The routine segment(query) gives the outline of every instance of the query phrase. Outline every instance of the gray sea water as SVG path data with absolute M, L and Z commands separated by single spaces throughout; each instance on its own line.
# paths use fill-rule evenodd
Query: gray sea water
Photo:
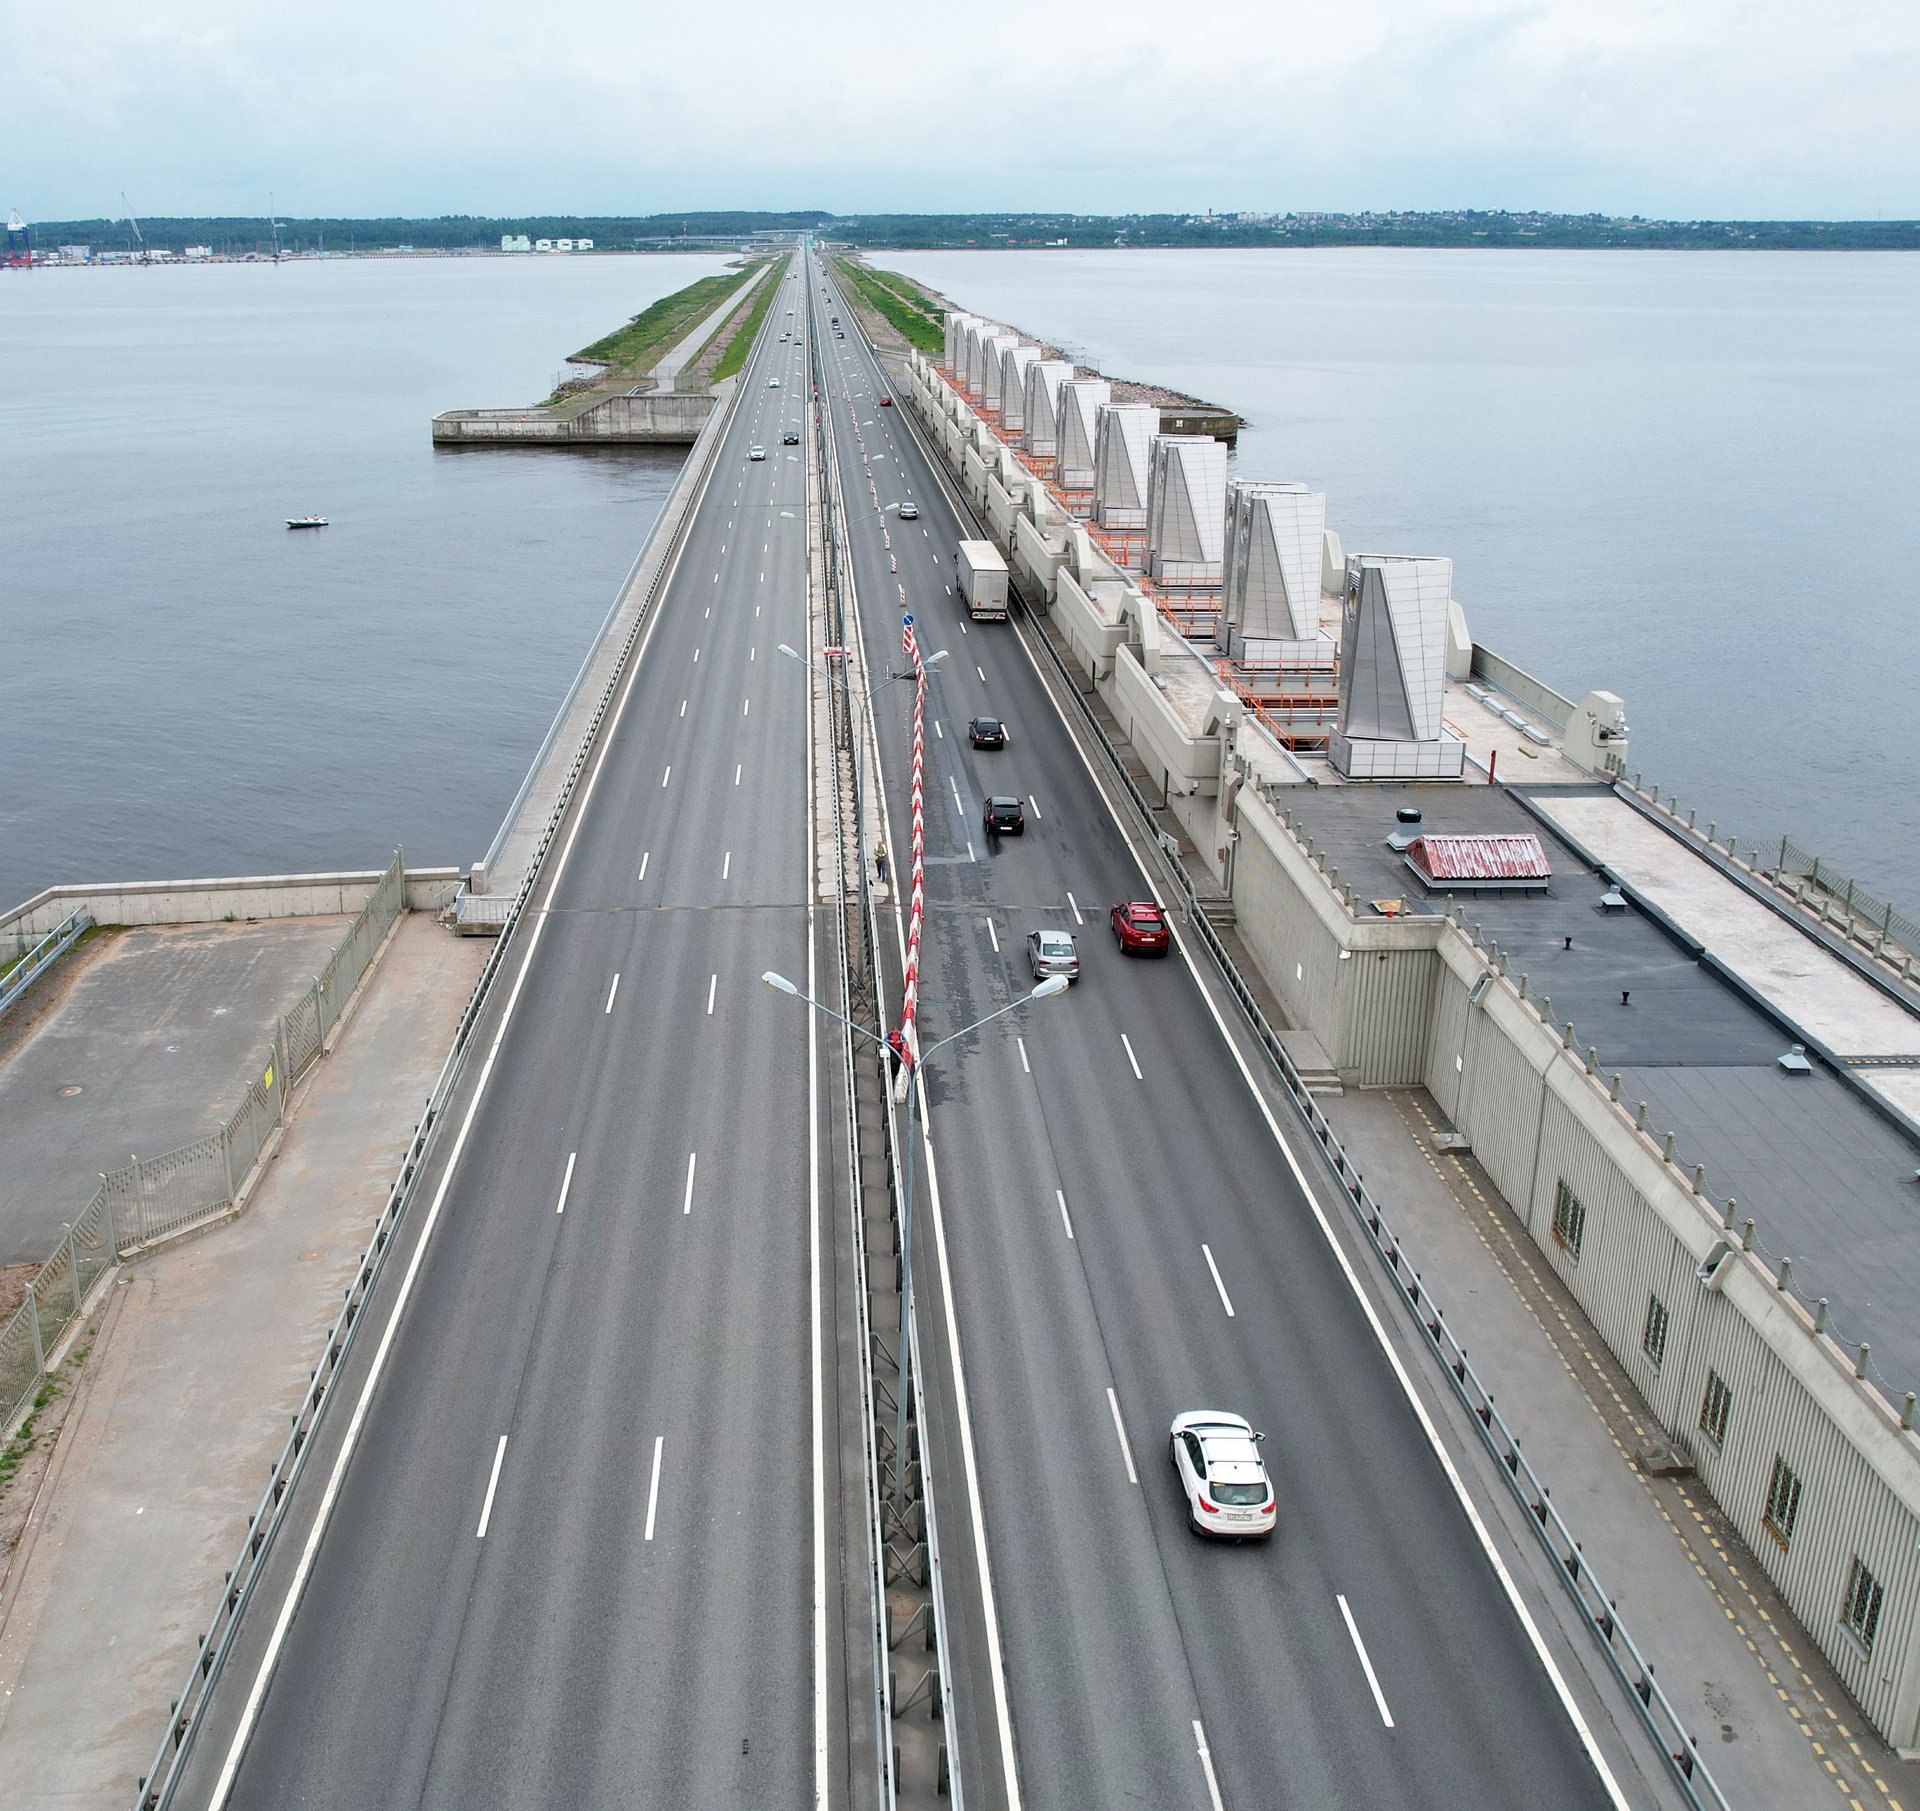
M 438 409 L 523 403 L 545 395 L 566 356 L 661 295 L 722 266 L 716 257 L 676 256 L 382 261 L 0 274 L 0 910 L 53 882 L 377 867 L 402 843 L 413 861 L 466 864 L 482 854 L 680 467 L 682 449 L 435 452 L 427 424 Z M 326 530 L 289 532 L 284 518 L 313 512 L 330 517 Z
M 1248 417 L 1233 468 L 1246 477 L 1312 481 L 1347 550 L 1449 555 L 1474 637 L 1573 697 L 1602 686 L 1624 696 L 1634 732 L 1630 765 L 1745 840 L 1786 833 L 1912 910 L 1920 906 L 1920 842 L 1913 836 L 1920 744 L 1914 729 L 1920 661 L 1920 254 L 1325 250 L 1321 251 L 951 252 L 880 257 L 968 307 L 1049 339 L 1112 375 L 1172 384 Z

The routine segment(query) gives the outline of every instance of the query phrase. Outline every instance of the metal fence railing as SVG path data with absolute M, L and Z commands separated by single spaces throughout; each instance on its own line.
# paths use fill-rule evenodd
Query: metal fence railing
M 1348 1205 L 1460 1402 L 1466 1407 L 1506 1486 L 1519 1503 L 1558 1575 L 1661 1751 L 1680 1790 L 1698 1811 L 1727 1811 L 1727 1803 L 1689 1731 L 1618 1614 L 1617 1601 L 1608 1594 L 1468 1359 L 1403 1245 L 1358 1172 L 1214 926 L 1177 856 L 1164 864 L 1183 897 L 1188 924 L 1207 950 L 1290 1098 L 1307 1123 Z M 1075 700 L 1143 829 L 1160 845 L 1161 831 L 1150 802 L 1124 764 L 1048 632 L 1036 619 L 1034 633 L 1063 682 L 1059 689 Z
M 77 909 L 30 949 L 0 980 L 0 1017 L 23 997 L 32 985 L 84 936 L 94 923 L 91 912 L 85 906 Z
M 270 1055 L 219 1132 L 102 1174 L 91 1200 L 28 1287 L 24 1300 L 0 1331 L 0 1429 L 8 1428 L 37 1393 L 49 1356 L 85 1306 L 89 1291 L 121 1257 L 175 1235 L 230 1209 L 276 1127 L 284 1122 L 287 1092 L 322 1053 L 325 1042 L 407 900 L 402 854 L 397 852 L 339 945 L 295 1005 L 277 1022 Z
M 1698 809 L 1682 806 L 1677 796 L 1643 783 L 1641 773 L 1617 776 L 1617 787 L 1721 860 L 1740 869 L 1813 918 L 1826 931 L 1838 937 L 1892 975 L 1907 983 L 1920 983 L 1920 922 L 1786 836 L 1746 842 L 1731 833 L 1721 836 L 1718 822 L 1700 823 Z

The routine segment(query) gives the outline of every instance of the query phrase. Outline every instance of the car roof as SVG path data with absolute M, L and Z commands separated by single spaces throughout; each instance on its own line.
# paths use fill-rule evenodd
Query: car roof
M 994 806 L 1019 807 L 1021 802 L 1018 797 L 1010 795 L 990 795 L 988 802 Z
M 1122 902 L 1121 908 L 1131 916 L 1160 916 L 1160 907 L 1153 901 L 1136 901 Z
M 973 723 L 983 726 L 997 726 L 1002 720 L 989 715 L 977 715 L 972 719 Z
M 1033 937 L 1044 942 L 1061 942 L 1071 945 L 1073 941 L 1071 933 L 1056 929 L 1042 928 L 1030 933 Z

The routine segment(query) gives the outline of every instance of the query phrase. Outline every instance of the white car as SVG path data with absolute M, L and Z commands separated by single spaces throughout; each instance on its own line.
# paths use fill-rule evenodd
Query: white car
M 764 447 L 756 444 L 750 447 L 748 458 L 752 461 L 764 461 L 767 455 Z
M 900 520 L 917 520 L 919 513 L 916 504 L 910 501 L 905 501 L 899 507 L 898 516 Z
M 1170 1458 L 1187 1500 L 1190 1526 L 1196 1534 L 1259 1538 L 1271 1536 L 1277 1521 L 1277 1499 L 1258 1449 L 1263 1438 L 1246 1420 L 1227 1411 L 1192 1410 L 1175 1417 L 1170 1434 Z
M 771 376 L 768 380 L 768 388 L 777 388 L 781 387 L 781 379 L 777 376 Z
M 1080 976 L 1080 962 L 1073 937 L 1064 931 L 1047 929 L 1031 931 L 1027 939 L 1027 953 L 1031 972 L 1036 982 L 1057 974 L 1065 975 L 1072 982 Z

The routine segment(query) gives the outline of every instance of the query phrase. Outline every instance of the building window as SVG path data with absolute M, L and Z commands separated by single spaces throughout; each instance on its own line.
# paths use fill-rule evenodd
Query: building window
M 1716 1447 L 1724 1449 L 1732 1399 L 1732 1390 L 1723 1378 L 1710 1369 L 1708 1373 L 1706 1387 L 1699 1419 L 1699 1426 Z
M 1790 1546 L 1801 1501 L 1802 1485 L 1797 1475 L 1780 1455 L 1776 1455 L 1762 1524 L 1775 1536 L 1784 1550 Z
M 1586 1218 L 1585 1206 L 1562 1178 L 1557 1185 L 1552 1224 L 1553 1237 L 1574 1259 L 1580 1256 L 1583 1243 Z
M 1650 1294 L 1643 1330 L 1642 1348 L 1657 1370 L 1662 1365 L 1667 1342 L 1669 1315 L 1663 1303 L 1657 1295 Z
M 1868 1650 L 1872 1649 L 1884 1596 L 1883 1586 L 1856 1556 L 1852 1563 L 1842 1611 L 1842 1623 Z

